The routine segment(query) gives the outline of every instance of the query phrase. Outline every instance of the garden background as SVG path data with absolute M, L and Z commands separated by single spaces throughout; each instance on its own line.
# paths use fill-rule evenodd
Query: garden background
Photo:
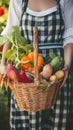
M 8 102 L 8 93 L 4 91 L 4 88 L 0 93 L 0 130 L 9 130 L 9 123 L 8 125 L 9 119 L 9 115 Z M 8 11 L 9 5 L 10 0 L 0 0 L 0 35 L 2 31 L 4 28 L 5 28 L 7 20 L 8 15 Z M 73 77 L 73 67 L 71 67 L 71 73 Z M 0 55 L 1 57 L 1 52 Z
M 9 115 L 8 102 L 8 93 L 4 91 L 4 88 L 0 93 L 0 130 L 9 130 Z M 4 28 L 5 28 L 7 20 L 8 15 L 8 11 L 9 3 L 10 0 L 0 0 L 0 35 L 1 33 Z M 0 55 L 1 57 L 1 53 Z

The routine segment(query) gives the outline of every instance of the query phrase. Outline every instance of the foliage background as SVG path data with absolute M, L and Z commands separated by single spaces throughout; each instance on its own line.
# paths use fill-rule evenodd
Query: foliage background
M 10 0 L 0 0 L 0 7 L 4 7 L 5 11 L 6 12 L 2 15 L 0 15 L 0 33 L 1 33 L 5 26 L 7 21 L 8 11 L 9 4 Z
M 0 129 L 2 130 L 6 130 L 4 129 L 9 130 L 9 117 L 8 104 L 8 95 L 4 93 L 0 93 Z M 5 10 L 3 15 L 0 15 L 0 35 L 2 31 L 4 28 L 5 28 L 7 20 L 8 15 L 8 11 L 9 3 L 10 0 L 0 0 L 0 7 L 3 7 L 4 9 Z M 2 90 L 2 92 L 3 92 L 3 91 Z M 3 124 L 4 124 L 4 125 L 3 126 Z

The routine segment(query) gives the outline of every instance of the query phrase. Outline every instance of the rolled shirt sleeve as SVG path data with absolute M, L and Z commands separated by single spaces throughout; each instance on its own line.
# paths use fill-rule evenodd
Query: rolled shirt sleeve
M 21 2 L 22 4 L 21 0 L 10 0 L 9 10 L 8 13 L 8 17 L 7 24 L 4 30 L 2 31 L 1 35 L 7 34 L 11 27 L 17 25 L 19 26 L 20 22 L 21 14 Z
M 63 36 L 64 41 L 63 39 L 64 42 L 64 46 L 68 44 L 69 43 L 73 43 L 73 0 L 64 0 L 63 13 L 64 20 L 65 26 L 65 30 Z

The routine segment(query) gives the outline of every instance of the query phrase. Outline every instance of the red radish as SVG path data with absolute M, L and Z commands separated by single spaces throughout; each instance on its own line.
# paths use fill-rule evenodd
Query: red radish
M 46 64 L 43 68 L 43 71 L 41 73 L 42 77 L 46 79 L 50 79 L 49 78 L 52 74 L 53 70 L 50 64 Z
M 19 73 L 17 69 L 10 63 L 8 63 L 6 70 L 7 75 L 10 80 L 15 81 L 15 82 L 20 80 L 19 75 Z
M 23 71 L 21 71 L 20 74 L 20 81 L 24 83 L 29 83 L 29 80 L 25 72 Z

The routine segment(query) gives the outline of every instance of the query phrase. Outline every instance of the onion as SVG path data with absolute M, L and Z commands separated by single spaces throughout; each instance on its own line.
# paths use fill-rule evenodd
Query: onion
M 48 79 L 49 79 L 49 78 L 52 74 L 53 70 L 52 66 L 50 64 L 46 64 L 43 68 L 42 74 L 41 72 L 43 78 Z

